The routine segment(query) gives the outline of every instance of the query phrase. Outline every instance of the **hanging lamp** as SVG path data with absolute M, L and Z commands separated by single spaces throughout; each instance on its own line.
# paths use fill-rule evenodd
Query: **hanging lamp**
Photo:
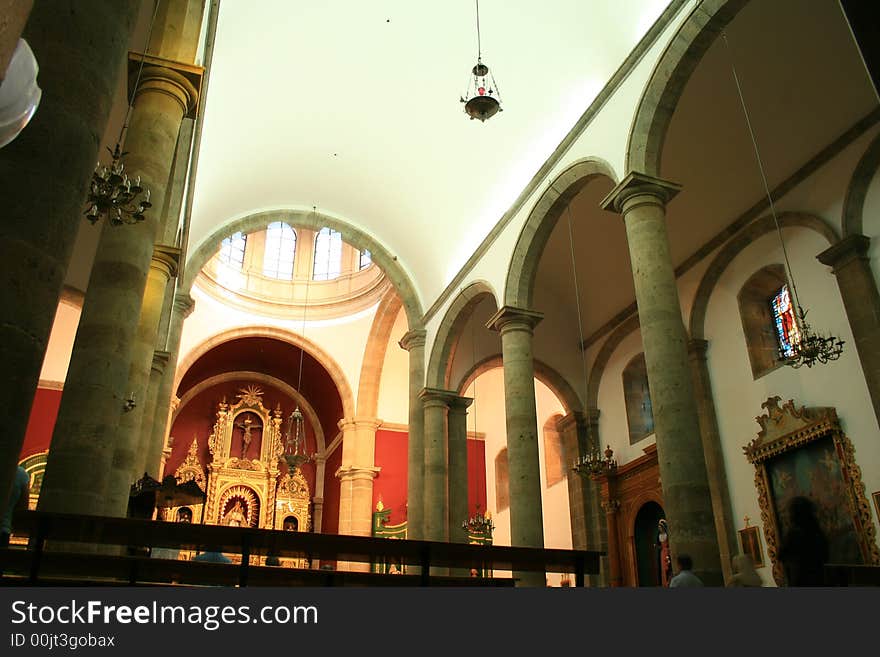
M 472 69 L 472 75 L 469 79 L 467 89 L 464 95 L 460 97 L 460 102 L 464 104 L 464 111 L 470 116 L 471 120 L 476 119 L 484 122 L 502 110 L 500 103 L 500 93 L 496 82 L 488 67 L 481 61 L 481 44 L 479 14 L 479 0 L 475 0 L 476 4 L 476 20 L 478 47 L 477 63 Z

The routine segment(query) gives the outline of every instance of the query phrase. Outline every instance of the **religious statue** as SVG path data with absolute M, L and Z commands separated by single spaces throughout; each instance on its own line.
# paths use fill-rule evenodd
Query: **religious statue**
M 660 519 L 658 523 L 658 528 L 657 543 L 660 574 L 660 585 L 664 587 L 668 586 L 673 574 L 672 563 L 669 547 L 668 524 L 665 519 Z
M 242 429 L 243 431 L 241 447 L 241 458 L 246 459 L 252 438 L 251 431 L 254 429 L 260 429 L 261 425 L 254 425 L 254 421 L 250 416 L 246 416 L 242 422 L 236 424 L 237 427 Z
M 224 516 L 222 524 L 234 527 L 243 527 L 248 525 L 247 518 L 245 514 L 240 500 L 236 500 L 234 505 Z

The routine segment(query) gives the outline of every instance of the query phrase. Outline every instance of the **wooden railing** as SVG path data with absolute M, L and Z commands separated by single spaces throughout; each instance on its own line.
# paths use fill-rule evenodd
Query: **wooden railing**
M 280 585 L 291 584 L 324 585 L 344 584 L 369 585 L 513 585 L 511 578 L 474 578 L 436 575 L 436 568 L 467 572 L 471 569 L 571 573 L 577 586 L 583 586 L 585 574 L 598 574 L 600 552 L 479 545 L 279 531 L 232 527 L 26 511 L 14 519 L 15 536 L 28 536 L 28 550 L 11 548 L 0 552 L 3 572 L 17 574 L 19 580 L 34 584 L 42 581 L 64 579 L 65 572 L 81 581 L 121 580 L 132 584 L 142 582 L 195 584 Z M 419 568 L 419 575 L 389 575 L 373 573 L 294 569 L 255 565 L 269 555 L 284 558 L 308 558 L 313 564 L 318 560 L 369 564 L 388 561 Z M 148 548 L 165 548 L 201 551 L 213 550 L 241 555 L 240 564 L 218 564 L 131 556 Z M 128 550 L 113 549 L 116 545 Z

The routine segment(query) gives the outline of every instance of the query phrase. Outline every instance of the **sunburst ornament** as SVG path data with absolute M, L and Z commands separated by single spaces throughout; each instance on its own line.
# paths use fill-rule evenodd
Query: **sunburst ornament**
M 262 397 L 264 393 L 260 387 L 252 384 L 239 390 L 238 398 L 245 403 L 254 406 L 262 404 Z

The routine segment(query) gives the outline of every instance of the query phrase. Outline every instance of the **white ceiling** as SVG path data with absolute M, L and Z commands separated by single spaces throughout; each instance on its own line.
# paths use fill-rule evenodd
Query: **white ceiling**
M 480 5 L 483 60 L 491 68 L 501 92 L 503 112 L 484 124 L 468 120 L 459 101 L 476 57 L 475 5 L 472 0 L 429 3 L 406 0 L 329 0 L 311 3 L 282 0 L 223 0 L 206 108 L 190 240 L 194 246 L 219 225 L 237 217 L 272 208 L 312 208 L 351 222 L 384 243 L 412 275 L 427 308 L 498 220 L 665 7 L 668 0 L 572 0 L 518 1 L 484 0 Z

